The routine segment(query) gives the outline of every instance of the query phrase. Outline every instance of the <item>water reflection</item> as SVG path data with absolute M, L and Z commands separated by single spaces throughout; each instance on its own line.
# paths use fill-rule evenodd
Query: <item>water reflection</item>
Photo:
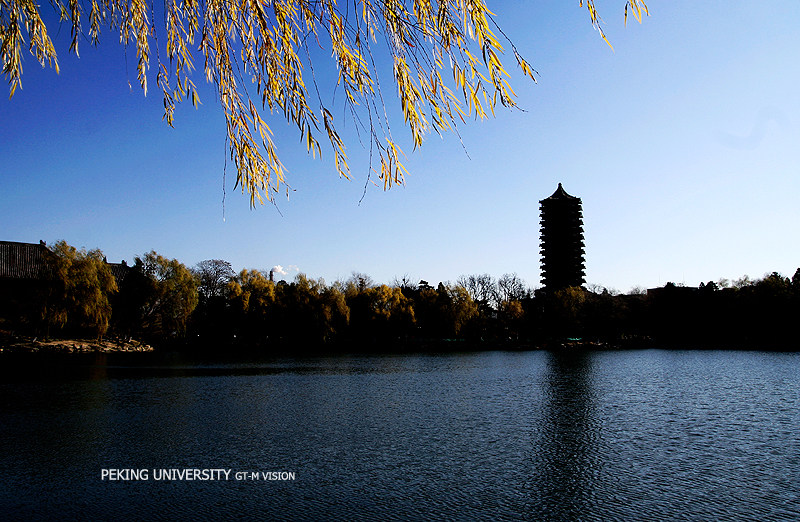
M 596 404 L 592 379 L 592 355 L 588 353 L 550 353 L 547 358 L 545 375 L 543 383 L 543 416 L 539 429 L 535 431 L 532 443 L 532 473 L 527 488 L 530 493 L 529 513 L 538 519 L 561 520 L 578 520 L 591 511 L 601 464 L 600 453 L 597 447 L 599 439 L 599 425 L 596 414 Z
M 18 371 L 0 382 L 0 472 L 0 510 L 7 519 L 84 518 L 207 518 L 521 520 L 799 520 L 800 510 L 795 484 L 800 484 L 800 439 L 794 435 L 800 422 L 800 359 L 794 354 L 634 351 L 564 354 L 546 352 L 301 358 L 234 363 L 148 360 L 150 364 L 133 367 L 111 356 L 62 372 L 36 367 L 28 379 Z M 98 479 L 100 468 L 180 468 L 197 466 L 238 470 L 297 471 L 298 481 L 279 484 L 226 482 L 105 482 Z

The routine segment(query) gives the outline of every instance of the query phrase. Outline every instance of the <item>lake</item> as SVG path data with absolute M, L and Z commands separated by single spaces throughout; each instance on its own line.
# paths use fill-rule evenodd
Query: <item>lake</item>
M 747 351 L 678 351 L 642 350 L 592 352 L 568 355 L 540 351 L 284 358 L 230 363 L 201 362 L 144 354 L 133 365 L 130 358 L 108 356 L 10 370 L 6 360 L 0 384 L 0 513 L 12 519 L 200 518 L 237 517 L 303 520 L 405 519 L 504 520 L 800 520 L 800 354 Z

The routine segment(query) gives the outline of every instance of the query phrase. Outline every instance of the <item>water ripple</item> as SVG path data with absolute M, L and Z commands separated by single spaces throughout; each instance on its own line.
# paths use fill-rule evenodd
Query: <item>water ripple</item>
M 650 520 L 800 520 L 800 439 L 795 428 L 800 424 L 800 356 L 751 352 L 653 352 L 606 352 L 568 357 L 543 352 L 274 360 L 235 365 L 174 365 L 147 369 L 119 367 L 63 380 L 18 378 L 0 381 L 0 438 L 5 445 L 0 464 L 0 508 L 11 519 L 81 518 L 266 518 L 280 520 Z M 134 468 L 210 467 L 246 471 L 293 470 L 298 480 L 291 482 L 100 482 L 101 468 Z

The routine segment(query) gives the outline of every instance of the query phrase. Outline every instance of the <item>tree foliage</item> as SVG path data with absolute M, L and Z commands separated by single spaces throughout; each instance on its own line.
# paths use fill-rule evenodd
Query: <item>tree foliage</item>
M 251 313 L 257 316 L 263 316 L 275 299 L 275 285 L 261 271 L 244 269 L 234 278 L 228 284 L 228 293 L 229 299 L 234 305 L 236 309 L 246 314 Z
M 134 269 L 140 271 L 144 278 L 143 284 L 147 287 L 141 305 L 142 320 L 151 332 L 168 336 L 180 336 L 185 332 L 188 320 L 198 303 L 198 281 L 190 270 L 176 259 L 169 259 L 155 252 L 155 250 L 135 259 Z
M 466 289 L 460 285 L 447 285 L 444 289 L 447 298 L 442 301 L 446 304 L 445 314 L 446 320 L 446 324 L 454 336 L 458 336 L 462 335 L 468 323 L 478 315 L 478 306 L 472 299 Z
M 228 283 L 226 298 L 232 315 L 231 324 L 227 326 L 233 328 L 233 335 L 248 342 L 259 342 L 268 338 L 272 325 L 270 319 L 276 298 L 276 291 L 275 284 L 271 281 L 260 271 L 244 269 Z
M 193 272 L 198 281 L 200 294 L 206 299 L 223 296 L 229 283 L 235 274 L 231 264 L 223 260 L 215 259 L 202 261 L 194 267 Z
M 135 265 L 123 271 L 119 288 L 100 250 L 84 251 L 60 242 L 50 248 L 47 276 L 28 290 L 28 302 L 19 298 L 13 302 L 22 309 L 41 310 L 45 325 L 66 334 L 90 331 L 102 334 L 144 336 L 145 340 L 158 346 L 187 346 L 215 350 L 242 349 L 279 353 L 324 349 L 384 351 L 398 349 L 522 346 L 557 346 L 574 337 L 595 345 L 630 346 L 705 346 L 797 349 L 796 318 L 800 309 L 800 268 L 790 278 L 774 271 L 757 280 L 742 276 L 732 287 L 709 281 L 696 287 L 668 284 L 660 288 L 623 295 L 597 285 L 570 287 L 554 292 L 529 290 L 514 273 L 496 280 L 490 276 L 463 276 L 460 281 L 493 281 L 493 303 L 480 303 L 463 284 L 438 283 L 435 288 L 422 279 L 418 285 L 377 285 L 367 274 L 355 273 L 348 281 L 329 284 L 299 273 L 294 281 L 273 283 L 263 271 L 245 270 L 232 277 L 223 291 L 211 298 L 199 298 L 198 278 L 182 264 L 151 251 L 135 260 Z M 6 307 L 0 309 L 0 324 L 26 328 L 25 318 Z
M 270 125 L 263 118 L 265 111 L 282 115 L 297 131 L 309 154 L 331 153 L 337 173 L 347 178 L 350 174 L 346 146 L 338 130 L 340 123 L 334 116 L 335 98 L 321 95 L 330 92 L 315 71 L 322 69 L 320 49 L 329 51 L 338 75 L 333 95 L 341 89 L 344 104 L 359 131 L 359 139 L 370 151 L 370 168 L 387 188 L 404 180 L 403 152 L 391 132 L 378 73 L 380 64 L 388 63 L 406 125 L 410 130 L 414 147 L 421 145 L 427 132 L 448 132 L 468 118 L 484 118 L 498 106 L 515 107 L 515 95 L 501 57 L 505 51 L 497 34 L 505 36 L 483 0 L 267 0 L 164 0 L 163 9 L 148 0 L 50 0 L 61 20 L 70 26 L 70 51 L 77 54 L 82 38 L 97 45 L 102 28 L 119 32 L 120 42 L 136 47 L 138 80 L 145 95 L 148 91 L 148 68 L 156 68 L 156 84 L 163 98 L 165 122 L 173 126 L 176 104 L 188 98 L 197 107 L 200 98 L 191 73 L 199 64 L 207 81 L 213 83 L 225 117 L 230 155 L 237 168 L 237 185 L 250 196 L 251 205 L 271 199 L 286 183 L 286 170 L 279 157 Z M 12 97 L 22 80 L 22 47 L 26 45 L 41 66 L 50 65 L 58 71 L 57 55 L 46 25 L 34 0 L 0 0 L 0 56 Z M 580 0 L 579 7 L 587 7 L 591 23 L 607 41 L 593 0 Z M 521 71 L 535 81 L 535 71 L 511 42 L 507 42 Z M 639 21 L 648 8 L 643 0 L 628 0 L 625 5 L 626 21 L 629 9 Z
M 278 304 L 276 330 L 283 339 L 293 339 L 307 343 L 316 343 L 330 341 L 343 332 L 349 320 L 349 309 L 346 304 L 344 294 L 335 286 L 328 287 L 323 280 L 310 278 L 301 272 L 295 278 L 295 282 L 278 284 L 276 299 Z
M 50 248 L 52 254 L 48 259 L 53 280 L 49 293 L 42 309 L 42 317 L 48 327 L 64 328 L 68 324 L 74 328 L 92 331 L 101 337 L 108 329 L 112 310 L 109 297 L 118 291 L 117 283 L 101 251 L 96 249 L 88 252 L 84 249 L 78 250 L 63 241 L 59 241 Z

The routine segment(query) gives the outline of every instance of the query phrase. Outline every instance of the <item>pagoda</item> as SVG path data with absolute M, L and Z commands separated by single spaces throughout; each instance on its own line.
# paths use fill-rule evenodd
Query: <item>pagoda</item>
M 553 291 L 573 286 L 582 286 L 585 282 L 584 240 L 581 199 L 568 194 L 559 183 L 556 191 L 549 197 L 540 201 L 541 282 L 546 289 Z

